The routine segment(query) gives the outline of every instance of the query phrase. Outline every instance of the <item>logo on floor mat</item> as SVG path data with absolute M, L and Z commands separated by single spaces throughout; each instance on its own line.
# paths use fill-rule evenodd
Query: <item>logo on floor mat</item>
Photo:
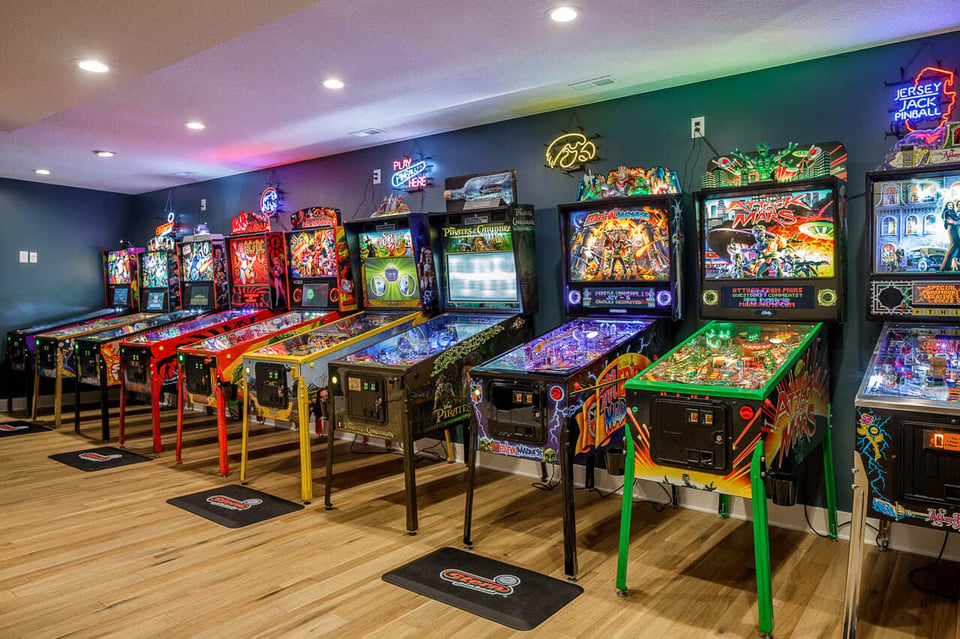
M 513 575 L 499 575 L 492 579 L 485 578 L 468 572 L 456 569 L 447 569 L 439 573 L 442 579 L 449 582 L 458 587 L 462 587 L 487 594 L 507 597 L 514 593 L 514 587 L 520 584 L 520 579 Z
M 237 511 L 244 511 L 263 503 L 263 500 L 258 498 L 252 498 L 244 500 L 239 500 L 223 495 L 212 495 L 205 500 L 210 504 L 226 509 Z
M 115 454 L 105 455 L 97 453 L 88 452 L 79 454 L 79 458 L 86 461 L 97 462 L 106 462 L 115 459 L 119 459 L 123 456 L 120 454 Z
M 0 424 L 0 431 L 7 432 L 13 432 L 30 429 L 28 425 L 20 425 L 4 424 Z

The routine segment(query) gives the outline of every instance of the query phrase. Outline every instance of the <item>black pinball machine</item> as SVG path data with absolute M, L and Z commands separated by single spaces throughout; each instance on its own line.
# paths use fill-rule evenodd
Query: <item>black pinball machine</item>
M 866 175 L 867 320 L 885 322 L 855 400 L 856 409 L 852 522 L 844 600 L 843 637 L 855 637 L 866 517 L 879 518 L 878 547 L 888 549 L 892 523 L 943 531 L 945 546 L 948 533 L 960 531 L 960 122 L 947 122 L 936 129 L 916 131 L 899 140 L 879 169 Z
M 515 171 L 505 171 L 493 174 L 449 178 L 445 181 L 447 212 L 428 214 L 428 241 L 419 246 L 416 268 L 432 289 L 422 291 L 443 313 L 417 326 L 330 363 L 332 396 L 342 401 L 329 425 L 328 441 L 332 441 L 333 429 L 398 442 L 403 445 L 406 506 L 406 531 L 412 535 L 418 532 L 414 442 L 433 433 L 446 432 L 448 462 L 453 460 L 448 431 L 466 424 L 470 415 L 469 376 L 471 368 L 497 354 L 529 339 L 537 300 L 533 207 L 516 205 Z M 363 270 L 368 290 L 403 292 L 403 273 L 388 261 Z M 332 508 L 333 446 L 327 446 L 326 507 Z M 389 217 L 370 219 L 369 224 L 390 225 Z M 361 244 L 361 254 L 372 249 Z
M 621 451 L 626 420 L 623 384 L 667 350 L 672 332 L 671 322 L 681 315 L 680 275 L 682 234 L 680 188 L 676 172 L 659 166 L 650 169 L 621 167 L 604 176 L 585 175 L 577 202 L 559 205 L 565 309 L 570 321 L 471 370 L 472 421 L 467 450 L 469 468 L 463 542 L 471 549 L 473 500 L 478 451 L 540 463 L 541 478 L 545 483 L 547 464 L 560 464 L 565 575 L 574 580 L 578 571 L 574 499 L 574 463 L 585 465 L 585 487 L 593 488 L 595 460 L 607 451 Z

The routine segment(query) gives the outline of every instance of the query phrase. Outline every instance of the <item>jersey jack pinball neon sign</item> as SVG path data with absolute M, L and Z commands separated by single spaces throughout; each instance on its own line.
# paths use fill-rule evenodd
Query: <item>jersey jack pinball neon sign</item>
M 936 129 L 949 121 L 956 101 L 956 92 L 952 90 L 954 86 L 954 73 L 937 67 L 926 67 L 917 74 L 912 82 L 897 89 L 894 97 L 893 126 L 904 126 L 908 131 Z

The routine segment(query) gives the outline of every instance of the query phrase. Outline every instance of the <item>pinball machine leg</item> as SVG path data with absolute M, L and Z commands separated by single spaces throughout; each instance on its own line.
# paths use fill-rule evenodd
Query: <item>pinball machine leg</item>
M 416 535 L 418 531 L 418 512 L 416 482 L 416 463 L 414 445 L 413 425 L 411 421 L 408 408 L 403 430 L 403 455 L 406 513 L 406 530 L 408 535 Z
M 182 373 L 178 376 L 177 387 L 177 423 L 176 446 L 176 463 L 182 463 L 182 450 L 184 419 L 184 405 L 186 400 L 185 393 L 185 377 Z
M 838 539 L 838 530 L 835 477 L 832 442 L 832 415 L 831 406 L 828 406 L 828 426 L 825 439 L 823 443 L 823 453 L 824 475 L 828 521 L 828 534 L 830 538 L 835 541 Z
M 857 611 L 862 571 L 862 556 L 864 543 L 867 503 L 866 495 L 868 490 L 864 468 L 859 454 L 855 450 L 853 471 L 854 482 L 851 487 L 853 492 L 853 502 L 851 516 L 850 543 L 848 549 L 848 558 L 843 601 L 843 626 L 842 635 L 843 639 L 853 639 L 856 635 Z
M 630 537 L 633 502 L 633 487 L 635 479 L 635 447 L 632 434 L 628 426 L 625 436 L 626 453 L 619 539 L 616 582 L 617 595 L 623 597 L 627 594 L 626 576 Z
M 151 375 L 151 391 L 150 395 L 152 419 L 153 437 L 153 449 L 154 453 L 159 455 L 162 451 L 161 427 L 160 412 L 160 403 L 163 382 L 155 365 L 153 365 Z
M 32 372 L 28 365 L 24 371 L 24 381 L 25 397 L 24 395 L 26 410 L 25 415 L 29 417 L 32 413 L 32 402 L 33 390 L 32 386 L 34 379 Z M 12 413 L 13 399 L 11 395 L 9 407 Z M 34 363 L 34 369 L 36 366 Z
M 304 504 L 308 504 L 313 500 L 312 478 L 311 440 L 309 431 L 310 423 L 308 388 L 302 377 L 296 380 L 296 391 L 298 408 L 300 455 L 301 499 Z
M 445 450 L 446 448 L 447 463 L 454 463 L 454 451 L 450 429 L 449 427 L 444 430 Z
M 561 435 L 560 450 L 561 478 L 561 488 L 563 520 L 564 565 L 566 578 L 570 581 L 575 581 L 578 574 L 574 495 L 575 490 L 573 472 L 573 443 L 570 436 L 570 427 L 567 423 L 563 428 Z
M 540 464 L 541 478 L 541 482 L 546 483 L 548 480 L 548 473 L 547 466 L 546 462 L 541 461 Z
M 39 367 L 35 363 L 34 368 L 34 376 L 32 398 L 33 396 L 32 408 L 30 414 L 31 421 L 36 421 L 38 416 L 39 395 L 40 383 Z
M 466 549 L 472 549 L 472 522 L 477 456 L 476 445 L 477 431 L 475 417 L 470 418 L 467 437 L 464 446 L 465 462 L 467 466 L 466 497 L 463 532 L 463 544 Z
M 57 370 L 55 380 L 54 413 L 54 422 L 56 427 L 60 428 L 62 424 L 63 381 L 63 364 L 62 355 L 58 348 L 57 360 Z
M 80 411 L 81 389 L 79 363 L 74 378 L 74 430 L 78 435 L 80 432 Z
M 226 403 L 224 389 L 228 382 L 218 382 L 216 385 L 215 395 L 216 401 L 216 413 L 218 441 L 219 465 L 219 472 L 221 477 L 225 477 L 229 475 L 229 468 L 227 432 Z
M 725 519 L 729 518 L 729 495 L 722 493 L 718 495 L 718 514 L 721 519 Z
M 334 436 L 336 420 L 336 414 L 331 410 L 327 423 L 326 439 L 327 437 L 326 453 L 325 494 L 324 501 L 324 506 L 326 510 L 331 510 L 333 506 L 331 499 L 332 488 L 334 451 Z M 334 398 L 330 397 L 330 406 L 333 407 Z
M 752 457 L 750 469 L 751 483 L 751 498 L 753 514 L 753 525 L 757 586 L 759 621 L 759 630 L 766 637 L 771 636 L 774 627 L 772 593 L 772 582 L 766 495 L 764 480 L 766 474 L 763 441 L 757 443 Z
M 109 407 L 109 397 L 108 374 L 107 366 L 105 358 L 101 355 L 98 362 L 100 389 L 101 436 L 104 443 L 108 442 L 110 438 Z
M 125 427 L 126 405 L 126 387 L 122 371 L 121 370 L 120 381 L 120 403 L 118 423 L 118 441 L 120 448 L 124 447 L 125 439 Z
M 241 484 L 246 484 L 248 480 L 247 472 L 248 464 L 249 426 L 248 396 L 245 387 L 246 383 L 245 378 L 240 381 L 240 392 L 244 393 L 243 405 L 241 419 L 241 449 L 239 479 Z

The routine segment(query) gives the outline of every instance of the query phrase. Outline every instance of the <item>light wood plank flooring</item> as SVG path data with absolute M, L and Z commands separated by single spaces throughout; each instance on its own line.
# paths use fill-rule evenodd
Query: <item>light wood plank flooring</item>
M 680 638 L 757 636 L 751 527 L 748 523 L 680 509 L 657 513 L 647 504 L 636 505 L 629 571 L 630 596 L 618 599 L 614 586 L 620 500 L 578 490 L 577 499 L 581 576 L 584 594 L 532 632 L 520 633 L 381 582 L 382 573 L 442 546 L 460 547 L 465 482 L 463 465 L 422 461 L 419 468 L 421 531 L 415 538 L 404 534 L 402 468 L 399 455 L 352 455 L 346 442 L 338 442 L 333 512 L 322 509 L 323 444 L 315 445 L 316 500 L 302 511 L 246 528 L 229 530 L 164 503 L 169 498 L 237 481 L 237 454 L 230 478 L 219 478 L 213 418 L 189 413 L 184 465 L 174 464 L 174 428 L 164 428 L 165 453 L 147 463 L 88 474 L 47 459 L 50 454 L 99 445 L 97 416 L 85 411 L 84 437 L 67 430 L 0 439 L 0 637 L 367 637 L 609 637 Z M 559 493 L 531 489 L 529 478 L 480 470 L 473 534 L 476 552 L 557 577 L 563 578 Z M 838 637 L 847 544 L 787 530 L 772 529 L 776 638 Z M 930 560 L 898 552 L 880 553 L 871 548 L 866 558 L 859 637 L 883 639 L 913 637 L 960 639 L 957 604 L 918 592 L 907 583 L 907 571 Z M 295 433 L 259 426 L 254 429 L 250 486 L 293 501 L 300 497 Z M 128 424 L 128 449 L 148 455 L 151 445 L 148 410 L 137 406 Z M 232 452 L 239 453 L 239 422 L 230 422 Z M 942 578 L 956 580 L 956 564 L 943 565 Z M 164 411 L 165 424 L 175 424 L 175 413 Z

